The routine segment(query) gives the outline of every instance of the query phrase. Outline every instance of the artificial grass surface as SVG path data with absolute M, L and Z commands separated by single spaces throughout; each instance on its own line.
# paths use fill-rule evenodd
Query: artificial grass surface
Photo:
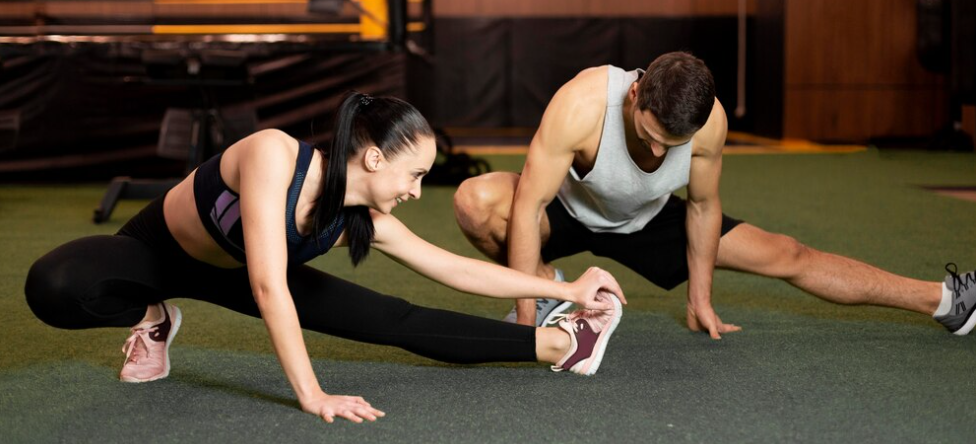
M 308 348 L 320 380 L 327 392 L 361 395 L 389 414 L 375 424 L 324 423 L 300 411 L 275 358 L 262 322 L 205 303 L 176 299 L 186 318 L 171 351 L 174 367 L 169 379 L 136 386 L 116 381 L 125 329 L 61 331 L 34 319 L 23 299 L 23 280 L 32 261 L 61 243 L 86 235 L 112 233 L 144 203 L 124 201 L 108 224 L 96 226 L 88 222 L 104 186 L 0 186 L 0 420 L 0 442 L 265 442 L 269 441 L 388 442 L 577 442 L 590 441 L 705 442 L 973 442 L 976 438 L 976 415 L 969 406 L 975 395 L 976 341 L 952 336 L 925 316 L 878 307 L 844 307 L 823 302 L 776 280 L 720 271 L 715 278 L 714 304 L 722 319 L 745 327 L 717 342 L 683 328 L 685 286 L 669 292 L 653 287 L 625 267 L 585 254 L 557 262 L 572 277 L 594 264 L 613 271 L 630 300 L 598 374 L 590 378 L 552 373 L 534 364 L 444 365 L 396 349 L 356 343 L 307 332 Z M 918 185 L 976 185 L 976 155 L 870 151 L 858 154 L 726 156 L 721 194 L 726 213 L 769 230 L 789 234 L 811 246 L 860 259 L 897 273 L 928 280 L 943 280 L 943 263 L 954 260 L 966 271 L 976 267 L 976 204 L 936 195 Z M 426 280 L 377 253 L 356 270 L 351 267 L 343 249 L 311 263 L 341 277 L 419 304 L 497 318 L 510 308 L 505 301 L 463 295 Z M 423 238 L 454 252 L 479 258 L 456 228 L 451 207 L 452 188 L 425 187 L 423 199 L 400 207 L 395 214 Z M 521 157 L 491 157 L 495 170 L 519 170 Z

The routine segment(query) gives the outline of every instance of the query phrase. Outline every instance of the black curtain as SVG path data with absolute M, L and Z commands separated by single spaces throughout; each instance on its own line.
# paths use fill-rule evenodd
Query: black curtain
M 686 50 L 703 59 L 713 72 L 719 97 L 729 111 L 731 127 L 751 131 L 754 124 L 751 115 L 736 120 L 731 113 L 736 104 L 737 48 L 737 18 L 722 17 L 633 18 L 440 18 L 435 20 L 434 56 L 429 62 L 419 58 L 411 58 L 408 77 L 409 97 L 436 126 L 477 127 L 537 127 L 548 102 L 559 87 L 585 68 L 610 64 L 626 69 L 645 68 L 657 56 L 670 51 Z M 750 51 L 747 60 L 748 94 L 751 98 L 762 85 L 754 81 L 755 51 Z M 753 20 L 749 19 L 746 32 L 753 36 Z
M 18 116 L 19 123 L 15 141 L 0 151 L 0 172 L 45 169 L 45 162 L 24 162 L 30 159 L 62 158 L 56 165 L 63 167 L 91 165 L 97 158 L 99 163 L 154 156 L 161 122 L 167 108 L 198 108 L 208 101 L 223 109 L 251 109 L 256 115 L 259 128 L 279 128 L 297 137 L 316 142 L 327 141 L 331 134 L 332 113 L 344 91 L 355 89 L 377 95 L 405 96 L 405 55 L 380 52 L 279 52 L 266 48 L 253 52 L 245 63 L 249 81 L 225 86 L 174 85 L 172 81 L 151 77 L 142 61 L 143 48 L 120 45 L 63 46 L 0 47 L 0 113 Z M 129 174 L 123 168 L 110 173 Z

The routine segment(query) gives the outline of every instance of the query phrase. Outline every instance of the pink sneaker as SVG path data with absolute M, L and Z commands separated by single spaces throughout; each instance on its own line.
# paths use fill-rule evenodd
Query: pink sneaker
M 622 315 L 622 307 L 618 298 L 611 293 L 600 291 L 598 298 L 609 298 L 613 303 L 614 308 L 607 310 L 578 310 L 564 317 L 558 325 L 571 336 L 571 346 L 566 355 L 555 365 L 550 368 L 557 372 L 565 370 L 587 376 L 595 374 L 600 365 L 610 337 L 617 326 Z
M 170 370 L 170 364 L 168 354 L 169 347 L 180 326 L 182 317 L 181 312 L 176 306 L 164 303 L 159 304 L 163 314 L 161 318 L 154 321 L 144 321 L 131 329 L 131 334 L 125 343 L 122 350 L 126 355 L 126 359 L 120 374 L 120 381 L 137 383 L 151 381 L 167 377 Z

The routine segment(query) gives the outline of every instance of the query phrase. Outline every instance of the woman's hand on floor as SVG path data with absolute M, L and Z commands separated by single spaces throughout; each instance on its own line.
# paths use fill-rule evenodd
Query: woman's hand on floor
M 300 401 L 302 410 L 320 417 L 329 423 L 334 422 L 335 417 L 341 417 L 356 423 L 361 423 L 365 420 L 374 421 L 378 418 L 385 416 L 384 412 L 374 408 L 361 397 L 355 396 L 330 395 L 320 391 L 318 393 Z

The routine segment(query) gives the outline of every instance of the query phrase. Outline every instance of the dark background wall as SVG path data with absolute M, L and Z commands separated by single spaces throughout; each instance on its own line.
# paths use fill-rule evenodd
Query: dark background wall
M 657 55 L 676 50 L 691 51 L 706 62 L 713 71 L 720 99 L 731 112 L 736 103 L 737 61 L 737 1 L 676 0 L 664 2 L 600 1 L 566 1 L 544 0 L 530 2 L 462 0 L 434 3 L 435 25 L 433 64 L 411 58 L 408 77 L 409 98 L 440 126 L 483 127 L 533 127 L 537 125 L 548 101 L 558 88 L 584 68 L 612 64 L 626 69 L 645 68 Z M 782 100 L 782 91 L 761 88 L 781 74 L 758 63 L 759 44 L 754 38 L 758 30 L 755 15 L 759 2 L 746 1 L 748 42 L 747 103 L 771 102 L 776 108 Z M 754 113 L 729 122 L 734 129 L 777 135 L 780 131 L 778 120 L 770 124 Z M 779 62 L 765 65 L 777 68 Z M 782 58 L 781 52 L 772 56 Z
M 549 100 L 558 88 L 584 68 L 609 64 L 627 69 L 644 68 L 657 56 L 669 51 L 688 50 L 705 60 L 713 71 L 720 100 L 731 110 L 736 104 L 736 39 L 736 21 L 734 17 L 565 18 L 441 18 L 436 20 L 435 59 L 431 65 L 417 58 L 411 59 L 408 86 L 412 99 L 432 121 L 442 126 L 505 127 L 533 127 L 537 125 Z M 751 115 L 733 122 L 733 127 L 754 131 Z M 750 80 L 749 95 L 758 91 L 758 85 Z
M 627 69 L 645 67 L 656 55 L 673 50 L 688 50 L 705 60 L 715 75 L 719 98 L 730 113 L 736 104 L 738 0 L 677 0 L 636 2 L 629 0 L 434 0 L 432 28 L 413 37 L 433 53 L 428 59 L 402 54 L 337 52 L 322 46 L 304 52 L 270 45 L 256 49 L 246 63 L 252 82 L 246 86 L 221 89 L 214 93 L 222 106 L 253 109 L 260 127 L 281 127 L 301 137 L 328 139 L 328 128 L 311 135 L 312 122 L 327 127 L 338 95 L 349 88 L 410 98 L 437 126 L 487 128 L 535 126 L 554 91 L 583 68 L 611 63 Z M 797 137 L 823 141 L 862 142 L 881 137 L 926 137 L 948 122 L 947 76 L 926 71 L 919 62 L 916 47 L 916 0 L 747 0 L 746 115 L 730 118 L 731 129 L 773 136 Z M 78 158 L 93 164 L 98 159 L 151 156 L 166 107 L 191 107 L 200 100 L 198 88 L 147 83 L 136 45 L 116 44 L 70 46 L 53 43 L 25 45 L 0 44 L 0 121 L 14 114 L 22 126 L 15 144 L 0 148 L 0 162 L 84 153 L 111 154 Z M 348 8 L 332 18 L 308 13 L 303 3 L 275 3 L 228 6 L 142 0 L 24 0 L 0 3 L 0 37 L 58 26 L 150 26 L 169 23 L 307 23 L 325 20 L 356 21 L 356 11 Z M 411 1 L 409 7 L 415 16 L 422 4 Z
M 497 125 L 534 126 L 546 101 L 560 84 L 584 67 L 609 63 L 628 68 L 644 67 L 658 54 L 672 50 L 689 50 L 705 60 L 715 75 L 719 97 L 729 112 L 735 105 L 737 30 L 737 0 L 677 0 L 658 2 L 539 0 L 533 2 L 474 0 L 435 3 L 437 45 L 441 65 L 416 75 L 417 68 L 411 65 L 411 76 L 434 79 L 433 86 L 424 90 L 429 96 L 417 98 L 435 119 L 447 125 L 493 126 Z M 917 0 L 747 0 L 747 114 L 741 119 L 731 118 L 731 128 L 765 135 L 842 142 L 864 142 L 882 137 L 927 137 L 946 124 L 949 117 L 945 75 L 924 70 L 917 53 Z

